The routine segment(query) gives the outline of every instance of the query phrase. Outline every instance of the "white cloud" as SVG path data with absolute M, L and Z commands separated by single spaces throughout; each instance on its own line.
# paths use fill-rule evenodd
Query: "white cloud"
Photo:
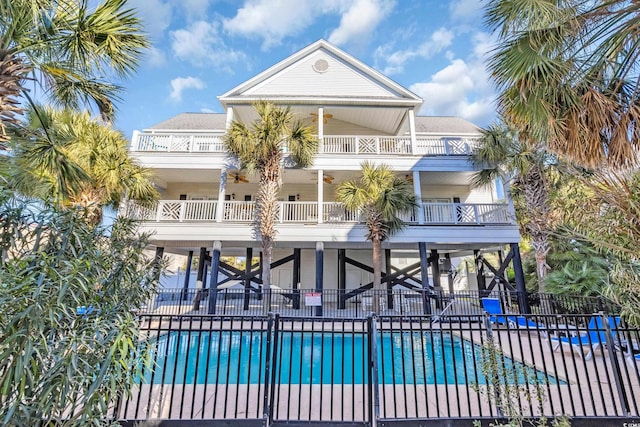
M 131 3 L 138 12 L 138 16 L 142 19 L 145 31 L 153 38 L 158 40 L 162 37 L 163 33 L 170 25 L 172 18 L 173 12 L 171 4 L 162 0 L 133 0 Z
M 329 39 L 333 44 L 341 45 L 358 39 L 363 41 L 391 11 L 395 4 L 395 0 L 336 0 L 314 1 L 286 0 L 246 0 L 244 4 L 233 18 L 224 20 L 223 25 L 224 29 L 232 34 L 263 39 L 263 50 L 279 45 L 285 37 L 301 33 L 305 29 L 314 23 L 318 17 L 328 15 L 337 15 L 341 17 L 340 25 L 330 33 Z
M 201 18 L 206 15 L 210 4 L 211 4 L 211 0 L 181 0 L 179 3 L 185 14 L 188 18 L 192 19 L 197 18 Z
M 444 27 L 435 31 L 430 38 L 415 49 L 410 49 L 397 51 L 390 53 L 393 45 L 389 44 L 379 47 L 374 54 L 376 61 L 386 63 L 382 72 L 389 75 L 399 73 L 404 70 L 404 65 L 410 60 L 418 57 L 428 59 L 451 45 L 454 38 L 454 33 Z
M 395 3 L 389 0 L 355 0 L 349 8 L 342 14 L 340 26 L 332 32 L 329 38 L 330 42 L 337 45 L 342 45 L 355 39 L 362 40 L 371 34 L 379 23 L 393 10 Z
M 448 65 L 430 77 L 429 81 L 412 85 L 410 89 L 425 100 L 419 113 L 423 114 L 441 116 L 459 116 L 482 126 L 487 125 L 495 116 L 494 100 L 495 96 L 488 82 L 488 75 L 481 61 L 466 62 L 461 59 L 455 59 Z
M 223 21 L 224 29 L 232 34 L 263 38 L 263 49 L 278 45 L 285 36 L 295 34 L 312 24 L 316 15 L 320 12 L 320 5 L 316 2 L 293 0 L 247 0 L 242 8 L 238 9 L 236 16 Z
M 166 57 L 163 51 L 153 46 L 146 51 L 147 61 L 149 65 L 156 67 L 162 66 L 166 64 Z
M 465 21 L 465 22 L 481 20 L 483 12 L 482 5 L 480 0 L 457 0 L 450 3 L 450 10 L 452 18 L 459 21 Z
M 197 78 L 189 76 L 190 77 L 179 77 L 171 80 L 170 84 L 172 89 L 170 97 L 173 101 L 180 102 L 182 99 L 182 94 L 184 90 L 191 89 L 203 89 L 206 87 L 205 83 L 201 80 Z
M 231 71 L 234 65 L 245 57 L 244 53 L 232 49 L 228 47 L 219 32 L 220 28 L 220 24 L 216 22 L 211 23 L 203 21 L 196 21 L 187 28 L 174 31 L 171 32 L 172 44 L 172 50 L 177 57 L 188 61 L 195 65 L 214 65 L 224 70 Z

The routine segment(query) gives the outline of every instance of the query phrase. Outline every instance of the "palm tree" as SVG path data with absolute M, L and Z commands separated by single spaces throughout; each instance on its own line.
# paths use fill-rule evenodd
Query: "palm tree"
M 551 171 L 557 160 L 547 152 L 542 144 L 536 143 L 504 124 L 494 124 L 482 130 L 482 136 L 472 155 L 474 166 L 482 168 L 474 176 L 472 184 L 476 186 L 483 186 L 494 182 L 499 178 L 505 185 L 506 200 L 516 200 L 516 216 L 523 234 L 529 238 L 535 253 L 536 263 L 536 273 L 540 292 L 544 292 L 544 280 L 549 268 L 546 258 L 550 248 L 549 237 L 552 231 L 553 223 L 550 206 L 550 194 L 554 185 L 554 177 Z M 512 199 L 511 188 L 514 192 Z
M 87 103 L 95 105 L 105 119 L 112 119 L 114 112 L 113 104 L 121 88 L 107 80 L 126 76 L 134 71 L 143 51 L 149 44 L 134 10 L 127 8 L 126 0 L 102 0 L 93 11 L 88 8 L 89 0 L 0 0 L 0 147 L 8 141 L 4 128 L 9 124 L 16 124 L 22 112 L 21 101 L 31 102 L 26 81 L 32 82 L 55 102 L 65 106 L 76 108 Z
M 597 166 L 606 163 L 615 167 L 625 167 L 638 162 L 637 152 L 640 130 L 637 125 L 640 115 L 640 74 L 638 70 L 637 39 L 640 23 L 637 18 L 640 7 L 639 3 L 619 0 L 592 2 L 573 0 L 559 2 L 519 0 L 508 1 L 490 0 L 485 9 L 486 21 L 498 32 L 499 41 L 489 61 L 489 70 L 500 89 L 499 104 L 500 113 L 521 129 L 529 132 L 533 139 L 549 142 L 549 148 L 584 165 Z
M 91 117 L 88 112 L 81 113 L 69 109 L 57 110 L 50 107 L 36 106 L 28 110 L 25 122 L 18 133 L 12 134 L 11 145 L 14 153 L 5 172 L 7 181 L 11 187 L 21 194 L 48 200 L 59 206 L 83 207 L 90 223 L 97 224 L 101 221 L 102 208 L 106 206 L 118 207 L 122 200 L 132 200 L 147 207 L 156 202 L 159 196 L 153 185 L 150 172 L 134 162 L 127 149 L 128 141 L 123 134 L 97 119 Z
M 256 211 L 254 223 L 255 236 L 261 244 L 263 258 L 262 273 L 263 289 L 268 292 L 270 288 L 270 271 L 273 243 L 276 236 L 276 227 L 278 212 L 278 195 L 282 185 L 282 176 L 285 158 L 287 154 L 295 165 L 302 168 L 310 166 L 318 149 L 318 141 L 313 135 L 313 129 L 295 120 L 290 108 L 283 108 L 266 101 L 259 101 L 254 106 L 259 117 L 250 126 L 238 121 L 233 121 L 225 137 L 225 149 L 238 160 L 240 168 L 259 175 L 259 188 L 256 200 Z M 268 309 L 269 297 L 264 305 Z
M 383 164 L 377 165 L 365 161 L 361 166 L 361 177 L 359 181 L 354 180 L 346 181 L 340 184 L 336 191 L 336 199 L 350 211 L 362 211 L 364 216 L 367 229 L 367 239 L 372 242 L 372 257 L 374 274 L 373 287 L 375 292 L 382 292 L 382 283 L 381 276 L 383 261 L 382 243 L 395 233 L 403 229 L 405 225 L 401 215 L 412 213 L 417 204 L 416 197 L 412 186 L 407 180 L 397 177 L 389 167 Z M 376 313 L 380 312 L 379 298 L 374 297 L 373 309 Z

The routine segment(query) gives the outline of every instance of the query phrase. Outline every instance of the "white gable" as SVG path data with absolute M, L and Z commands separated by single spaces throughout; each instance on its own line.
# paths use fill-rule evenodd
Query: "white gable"
M 398 102 L 404 105 L 418 105 L 423 102 L 419 97 L 380 73 L 325 41 L 321 40 L 296 53 L 221 96 L 220 100 L 224 105 L 227 101 L 247 99 L 261 99 L 280 98 L 308 100 L 337 99 L 347 100 L 352 99 Z
M 328 52 L 324 49 L 320 49 L 301 59 L 263 82 L 248 90 L 243 94 L 261 97 L 272 96 L 302 96 L 355 97 L 397 97 L 401 95 L 377 81 L 372 79 L 359 70 Z

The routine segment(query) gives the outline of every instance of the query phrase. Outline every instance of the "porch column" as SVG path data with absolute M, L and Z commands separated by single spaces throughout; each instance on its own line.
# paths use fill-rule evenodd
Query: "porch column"
M 338 249 L 338 309 L 345 309 L 345 301 L 346 279 L 346 249 Z
M 513 254 L 512 264 L 514 269 L 516 286 L 516 290 L 518 295 L 518 302 L 521 314 L 530 314 L 531 310 L 528 301 L 521 258 L 518 243 L 511 243 L 510 247 Z
M 391 254 L 391 249 L 384 249 L 385 259 L 385 265 L 386 275 L 385 280 L 387 289 L 387 293 L 386 297 L 387 301 L 387 307 L 390 311 L 394 309 L 393 292 L 393 281 L 391 278 L 392 273 Z
M 444 267 L 446 268 L 447 272 L 447 277 L 449 293 L 452 294 L 454 293 L 454 280 L 452 266 L 451 262 L 450 255 L 451 254 L 447 253 L 445 255 L 445 262 Z
M 215 314 L 216 308 L 217 298 L 218 276 L 220 263 L 221 245 L 221 241 L 214 241 L 211 259 L 211 263 L 210 286 L 208 312 L 210 314 Z
M 436 308 L 442 309 L 442 290 L 440 273 L 439 262 L 439 255 L 437 251 L 432 249 L 430 258 L 431 260 L 431 267 L 434 290 L 436 294 Z
M 428 262 L 427 251 L 425 242 L 419 242 L 418 245 L 420 258 L 422 290 L 423 294 L 423 313 L 431 315 L 431 298 L 430 300 L 431 293 L 429 288 L 428 269 Z
M 201 247 L 200 250 L 198 264 L 196 286 L 196 292 L 194 296 L 193 305 L 192 309 L 195 311 L 199 310 L 200 306 L 200 297 L 203 285 L 203 280 L 205 267 L 206 257 L 206 247 Z
M 481 255 L 479 250 L 474 250 L 474 260 L 476 268 L 476 275 L 477 285 L 480 297 L 485 297 L 484 292 L 486 289 L 486 282 L 484 274 L 484 266 Z
M 318 224 L 323 223 L 323 184 L 324 186 L 323 175 L 324 175 L 323 170 L 318 170 L 318 189 L 317 187 L 318 199 L 317 205 L 318 217 L 317 222 L 320 223 Z
M 220 182 L 218 196 L 218 203 L 216 207 L 215 220 L 217 222 L 222 222 L 224 214 L 224 209 L 226 189 L 227 173 L 227 169 L 223 167 L 220 171 Z
M 412 154 L 415 155 L 417 154 L 417 141 L 415 123 L 415 113 L 413 108 L 412 108 L 410 109 L 409 110 L 409 123 L 410 133 Z
M 321 141 L 322 140 L 324 133 L 324 108 L 319 106 L 318 111 L 318 137 Z
M 244 281 L 244 302 L 243 309 L 248 311 L 250 301 L 251 281 L 249 275 L 252 270 L 252 263 L 253 251 L 251 247 L 247 247 L 246 250 L 245 276 Z
M 413 181 L 414 191 L 418 204 L 418 213 L 417 217 L 419 225 L 425 224 L 424 209 L 422 203 L 422 194 L 420 178 L 420 171 L 413 171 Z
M 234 118 L 234 112 L 233 107 L 227 107 L 226 115 L 225 128 L 227 130 L 229 129 Z
M 324 247 L 324 242 L 316 242 L 316 262 L 315 285 L 315 291 L 322 294 L 323 288 L 323 281 Z M 315 315 L 319 317 L 323 316 L 323 309 L 322 305 L 315 307 Z M 322 301 L 324 301 L 324 297 L 322 297 Z
M 293 309 L 300 310 L 300 291 L 299 289 L 301 273 L 301 248 L 294 248 L 293 269 L 293 279 L 292 283 L 293 291 L 293 298 L 292 303 Z
M 183 300 L 187 300 L 188 298 L 188 293 L 190 277 L 191 268 L 193 257 L 193 251 L 189 251 L 188 256 L 188 258 L 186 264 L 185 276 L 183 284 L 183 290 L 181 299 Z

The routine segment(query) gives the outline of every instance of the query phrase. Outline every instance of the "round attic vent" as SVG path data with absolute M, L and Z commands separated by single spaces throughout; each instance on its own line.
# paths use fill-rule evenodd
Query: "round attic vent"
M 329 63 L 324 59 L 318 59 L 312 66 L 314 70 L 315 71 L 319 73 L 323 73 L 327 71 L 329 67 Z

